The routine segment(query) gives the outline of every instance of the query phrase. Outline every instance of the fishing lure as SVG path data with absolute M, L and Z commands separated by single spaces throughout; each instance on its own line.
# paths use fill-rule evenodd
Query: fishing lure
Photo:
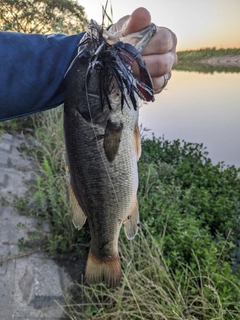
M 121 94 L 121 107 L 123 107 L 124 101 L 129 105 L 126 95 L 129 95 L 130 99 L 135 110 L 137 109 L 136 93 L 138 97 L 145 101 L 154 101 L 154 92 L 151 77 L 146 67 L 145 62 L 138 49 L 131 45 L 120 41 L 118 37 L 111 33 L 103 29 L 93 20 L 91 20 L 90 26 L 80 42 L 78 48 L 78 53 L 69 67 L 65 75 L 69 72 L 76 59 L 80 59 L 84 63 L 88 64 L 88 68 L 86 74 L 86 79 L 85 83 L 86 94 L 88 94 L 88 87 L 91 76 L 94 70 L 97 72 L 100 91 L 101 106 L 103 108 L 105 101 L 106 101 L 111 111 L 112 108 L 111 103 L 108 96 L 113 89 L 112 82 L 114 77 Z M 139 79 L 132 73 L 131 68 L 133 61 L 137 63 L 139 70 Z M 153 24 L 146 28 L 152 28 L 155 33 L 156 26 Z

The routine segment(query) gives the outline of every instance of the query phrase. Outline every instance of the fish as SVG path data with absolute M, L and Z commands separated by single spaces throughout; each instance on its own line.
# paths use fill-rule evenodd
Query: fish
M 127 39 L 119 37 L 119 34 L 113 34 L 99 26 L 95 21 L 91 20 L 90 26 L 79 44 L 78 53 L 66 72 L 67 87 L 64 108 L 64 128 L 67 164 L 70 175 L 69 197 L 72 220 L 75 227 L 80 230 L 88 219 L 91 238 L 91 245 L 86 265 L 85 276 L 89 284 L 97 284 L 103 282 L 109 287 L 114 288 L 120 285 L 122 273 L 118 247 L 118 240 L 121 227 L 124 226 L 125 233 L 128 239 L 132 240 L 137 233 L 139 226 L 139 213 L 137 196 L 138 182 L 138 172 L 137 163 L 141 154 L 141 141 L 138 124 L 139 108 L 139 100 L 154 101 L 154 94 L 152 81 L 140 52 L 156 31 L 156 26 L 152 24 L 141 32 L 133 35 L 139 39 L 135 47 L 126 43 Z M 138 64 L 139 70 L 139 77 L 134 76 L 130 67 L 135 60 Z

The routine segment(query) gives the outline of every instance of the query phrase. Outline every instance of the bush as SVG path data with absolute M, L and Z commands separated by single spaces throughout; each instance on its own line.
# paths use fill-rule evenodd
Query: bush
M 179 263 L 187 263 L 192 269 L 197 268 L 195 255 L 202 265 L 208 266 L 211 260 L 213 265 L 220 259 L 231 263 L 240 231 L 240 222 L 238 216 L 238 203 L 240 196 L 240 181 L 238 177 L 240 170 L 232 166 L 225 168 L 222 162 L 215 166 L 211 162 L 203 145 L 176 141 L 171 142 L 153 137 L 153 140 L 143 140 L 143 150 L 139 165 L 139 175 L 140 185 L 138 199 L 139 197 L 141 220 L 146 223 L 155 239 L 161 244 L 165 258 L 174 270 L 178 266 L 173 264 L 177 257 Z

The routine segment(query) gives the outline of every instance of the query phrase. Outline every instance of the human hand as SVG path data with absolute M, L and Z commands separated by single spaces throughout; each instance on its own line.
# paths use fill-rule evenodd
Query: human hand
M 157 27 L 157 32 L 150 40 L 144 49 L 141 53 L 146 63 L 147 68 L 152 78 L 154 93 L 157 94 L 161 92 L 166 86 L 168 81 L 171 77 L 171 70 L 173 66 L 177 63 L 177 56 L 176 51 L 177 39 L 175 34 L 170 30 L 164 27 Z M 148 10 L 142 7 L 137 9 L 133 12 L 131 16 L 126 16 L 120 19 L 117 23 L 112 26 L 110 30 L 113 32 L 117 32 L 122 30 L 122 35 L 126 36 L 132 33 L 139 31 L 147 26 L 151 23 L 151 16 Z M 132 69 L 134 74 L 137 76 L 138 74 L 138 68 L 136 63 L 133 63 Z

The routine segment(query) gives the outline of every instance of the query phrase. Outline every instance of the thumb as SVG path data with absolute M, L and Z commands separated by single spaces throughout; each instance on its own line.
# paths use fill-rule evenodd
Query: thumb
M 122 31 L 123 36 L 125 36 L 132 33 L 137 32 L 148 26 L 151 22 L 151 16 L 148 10 L 142 7 L 141 7 L 137 9 L 131 14 L 131 15 L 128 20 L 124 23 Z

